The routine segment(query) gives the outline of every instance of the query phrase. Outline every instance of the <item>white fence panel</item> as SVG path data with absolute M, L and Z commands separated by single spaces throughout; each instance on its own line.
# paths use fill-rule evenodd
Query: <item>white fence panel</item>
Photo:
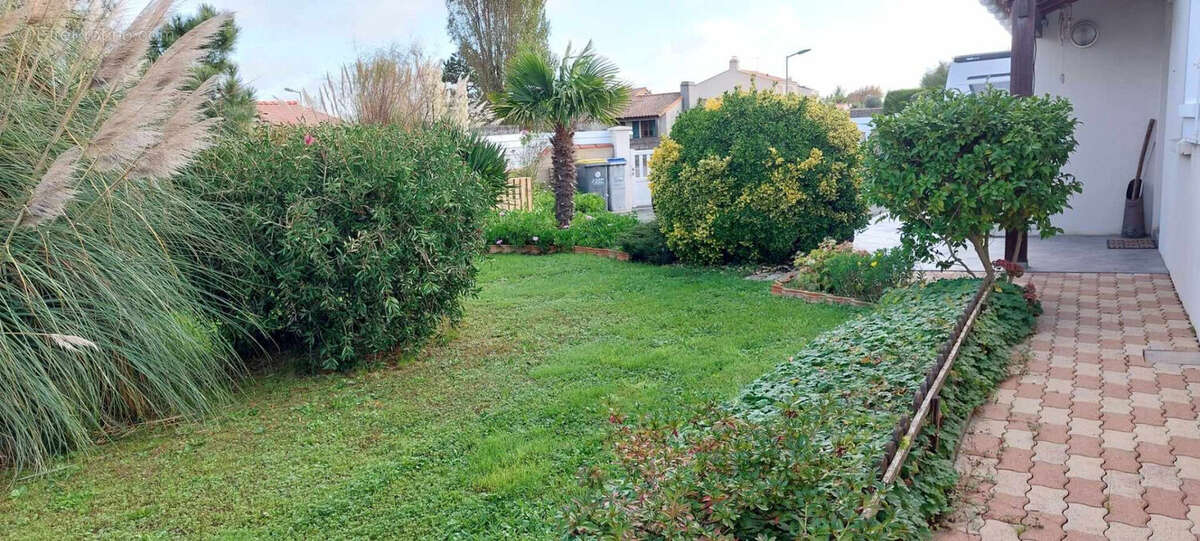
M 500 146 L 504 150 L 509 169 L 515 169 L 525 166 L 527 162 L 548 149 L 552 133 L 547 132 L 543 133 L 517 133 L 485 136 L 485 139 Z M 575 132 L 574 141 L 575 145 L 606 144 L 613 144 L 612 135 L 608 130 L 595 130 Z

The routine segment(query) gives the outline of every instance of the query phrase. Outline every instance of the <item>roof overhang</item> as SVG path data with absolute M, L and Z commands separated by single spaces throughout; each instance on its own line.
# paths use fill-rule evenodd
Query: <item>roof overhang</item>
M 1013 0 L 980 0 L 978 1 L 1002 23 L 1006 28 L 1010 28 L 1011 16 L 1011 11 Z M 1077 0 L 1035 0 L 1037 5 L 1037 10 L 1039 18 L 1074 3 Z

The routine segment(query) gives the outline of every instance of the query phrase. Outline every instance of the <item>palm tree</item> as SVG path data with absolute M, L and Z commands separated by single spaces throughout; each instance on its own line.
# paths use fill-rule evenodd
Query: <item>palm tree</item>
M 555 195 L 555 216 L 560 227 L 568 227 L 574 215 L 574 197 L 576 179 L 574 133 L 578 123 L 588 120 L 611 125 L 629 102 L 630 87 L 617 79 L 618 69 L 611 61 L 594 53 L 590 42 L 583 50 L 572 56 L 570 44 L 560 61 L 549 54 L 530 51 L 517 54 L 508 65 L 504 91 L 492 97 L 494 112 L 498 118 L 531 129 L 552 130 L 552 189 Z

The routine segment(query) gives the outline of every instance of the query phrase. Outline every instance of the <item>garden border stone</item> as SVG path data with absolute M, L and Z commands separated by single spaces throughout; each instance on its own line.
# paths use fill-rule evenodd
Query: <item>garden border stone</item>
M 792 271 L 772 283 L 771 294 L 778 296 L 798 298 L 808 302 L 846 305 L 864 307 L 873 306 L 873 303 L 852 298 L 788 287 L 784 285 L 796 277 L 799 271 Z

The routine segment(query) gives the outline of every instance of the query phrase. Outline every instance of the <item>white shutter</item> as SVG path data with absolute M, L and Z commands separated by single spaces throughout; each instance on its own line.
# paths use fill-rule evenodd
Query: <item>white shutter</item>
M 1200 143 L 1200 8 L 1198 0 L 1192 0 L 1189 4 L 1187 35 L 1186 70 L 1183 102 L 1180 106 L 1179 113 L 1181 120 L 1181 139 L 1186 142 L 1193 143 Z

